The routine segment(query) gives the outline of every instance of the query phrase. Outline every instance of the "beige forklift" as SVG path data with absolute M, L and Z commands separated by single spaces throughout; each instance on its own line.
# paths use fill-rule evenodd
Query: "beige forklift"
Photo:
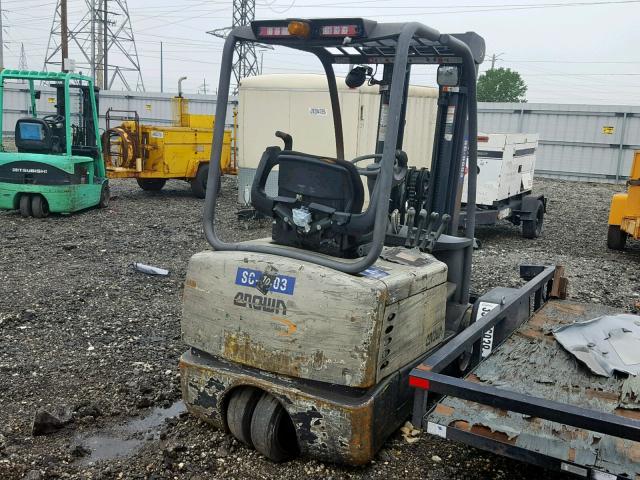
M 183 397 L 189 412 L 226 431 L 276 462 L 301 454 L 354 465 L 368 463 L 386 439 L 411 413 L 412 392 L 408 382 L 409 372 L 425 355 L 463 330 L 471 320 L 469 285 L 473 247 L 476 180 L 476 73 L 484 55 L 484 40 L 474 32 L 448 35 L 417 23 L 377 23 L 366 19 L 258 20 L 230 32 L 223 52 L 211 163 L 219 163 L 223 145 L 225 117 L 234 46 L 240 41 L 280 45 L 317 55 L 325 71 L 335 129 L 336 154 L 329 158 L 295 150 L 295 139 L 284 132 L 274 132 L 283 144 L 265 148 L 252 187 L 251 202 L 260 213 L 273 219 L 272 237 L 254 242 L 226 243 L 219 239 L 215 227 L 219 172 L 211 168 L 206 192 L 204 230 L 213 250 L 195 254 L 190 261 L 185 283 L 182 334 L 189 349 L 180 359 Z M 411 67 L 414 63 L 438 65 L 439 106 L 431 171 L 414 168 L 403 149 L 405 110 Z M 379 134 L 370 154 L 345 160 L 340 104 L 333 65 L 356 65 L 344 80 L 351 89 L 366 83 L 380 87 Z M 460 200 L 467 153 L 469 167 L 466 236 L 458 236 Z M 270 171 L 278 167 L 278 196 L 270 197 L 265 190 Z M 462 370 L 469 352 L 462 352 L 460 362 Z M 363 208 L 366 188 L 371 202 Z

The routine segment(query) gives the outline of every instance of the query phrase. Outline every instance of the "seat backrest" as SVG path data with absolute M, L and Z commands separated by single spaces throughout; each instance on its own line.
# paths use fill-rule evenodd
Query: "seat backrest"
M 279 155 L 278 194 L 281 197 L 295 198 L 300 194 L 305 203 L 316 203 L 340 211 L 350 213 L 360 213 L 364 202 L 364 188 L 356 168 L 349 162 L 341 160 L 322 158 L 296 152 L 284 151 Z
M 52 136 L 50 127 L 44 120 L 36 118 L 28 117 L 19 119 L 16 123 L 15 130 L 15 143 L 19 152 L 40 153 L 52 153 Z

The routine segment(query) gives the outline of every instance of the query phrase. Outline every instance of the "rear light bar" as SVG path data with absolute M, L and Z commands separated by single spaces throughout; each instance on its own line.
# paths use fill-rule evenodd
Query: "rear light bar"
M 347 25 L 325 25 L 320 27 L 319 35 L 322 37 L 337 37 L 356 36 L 359 34 L 359 30 L 358 25 L 352 24 Z
M 425 390 L 429 390 L 430 386 L 430 381 L 426 379 L 418 377 L 410 376 L 409 377 L 409 385 L 412 387 L 421 389 Z
M 283 26 L 260 26 L 258 32 L 258 36 L 263 37 L 280 38 L 287 37 L 291 36 L 288 30 L 288 26 L 287 25 Z
M 478 142 L 483 142 L 485 143 L 489 141 L 489 137 L 487 136 L 478 136 L 477 139 Z

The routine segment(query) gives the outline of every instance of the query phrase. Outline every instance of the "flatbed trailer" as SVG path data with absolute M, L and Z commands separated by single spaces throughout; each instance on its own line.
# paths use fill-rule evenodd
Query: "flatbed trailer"
M 521 276 L 529 282 L 519 289 L 497 288 L 480 297 L 474 307 L 476 321 L 462 333 L 431 355 L 410 373 L 410 383 L 415 389 L 413 422 L 431 434 L 525 462 L 591 479 L 640 479 L 640 383 L 637 377 L 615 376 L 611 378 L 595 375 L 557 342 L 551 332 L 556 327 L 615 313 L 610 307 L 551 299 L 560 296 L 562 268 L 521 266 Z M 473 350 L 468 373 L 462 378 L 447 374 L 459 361 L 460 355 Z

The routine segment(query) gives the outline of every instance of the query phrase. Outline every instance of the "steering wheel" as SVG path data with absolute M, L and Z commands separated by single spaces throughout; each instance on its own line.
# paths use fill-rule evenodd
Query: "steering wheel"
M 65 119 L 64 116 L 57 114 L 49 114 L 51 115 L 47 115 L 42 118 L 45 122 L 55 125 L 59 124 L 64 123 Z
M 403 181 L 407 171 L 408 158 L 405 152 L 401 150 L 396 150 L 393 172 L 393 181 L 394 185 Z M 357 168 L 358 174 L 367 177 L 376 177 L 380 171 L 380 162 L 367 166 L 367 168 Z M 363 160 L 373 159 L 377 160 L 382 158 L 382 154 L 368 154 L 353 158 L 350 162 L 355 165 Z

